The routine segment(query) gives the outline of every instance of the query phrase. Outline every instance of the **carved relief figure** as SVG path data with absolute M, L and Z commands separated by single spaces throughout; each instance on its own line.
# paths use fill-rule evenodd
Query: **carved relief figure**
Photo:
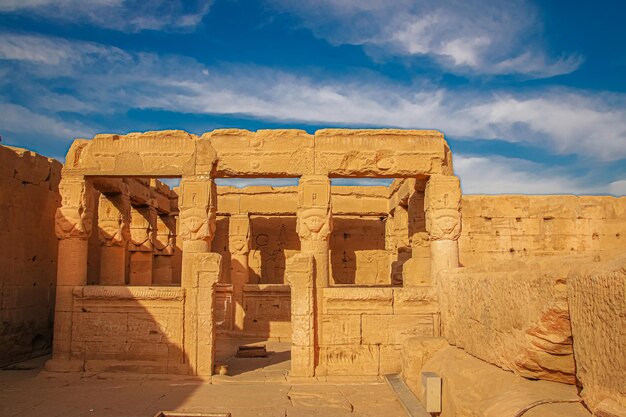
M 60 184 L 59 188 L 62 198 L 62 206 L 57 209 L 55 215 L 55 232 L 58 239 L 75 238 L 87 239 L 91 233 L 93 220 L 93 211 L 92 201 L 93 199 L 92 190 L 85 181 L 67 181 Z
M 185 240 L 211 240 L 215 233 L 216 212 L 210 211 L 208 207 L 190 207 L 188 208 L 181 209 L 180 218 L 180 236 Z
M 452 240 L 456 240 L 460 237 L 461 229 L 460 212 L 455 209 L 438 209 L 440 210 L 428 211 L 426 217 L 427 227 L 430 233 L 430 240 L 441 240 L 445 239 Z
M 332 216 L 330 216 L 330 208 L 308 208 L 302 210 L 298 215 L 296 228 L 300 238 L 304 240 L 310 240 L 317 241 L 326 240 L 329 238 L 332 228 Z
M 130 207 L 130 201 L 127 202 L 128 204 L 127 210 L 121 211 L 110 198 L 122 199 L 118 196 L 110 197 L 101 194 L 98 210 L 99 239 L 102 245 L 109 246 L 124 246 L 125 242 L 129 240 L 130 236 L 130 214 L 128 210 Z M 123 203 L 121 200 L 119 203 Z

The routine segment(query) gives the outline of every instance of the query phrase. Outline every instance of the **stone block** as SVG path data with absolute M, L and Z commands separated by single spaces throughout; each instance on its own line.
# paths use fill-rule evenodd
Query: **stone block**
M 393 292 L 392 288 L 352 288 L 343 287 L 339 288 L 323 288 L 323 314 L 393 314 Z
M 485 198 L 487 196 L 464 195 L 466 196 L 462 196 L 462 218 L 477 218 L 482 216 L 482 198 Z
M 380 357 L 379 346 L 373 345 L 341 345 L 339 346 L 324 346 L 320 347 L 320 364 L 325 367 L 328 375 L 337 376 L 347 375 L 354 376 L 370 376 L 379 374 L 379 363 Z
M 101 312 L 97 313 L 80 313 L 74 314 L 72 332 L 72 339 L 78 341 L 98 342 L 113 341 L 123 341 L 127 340 L 128 334 L 128 315 L 125 313 L 108 313 Z
M 314 346 L 314 317 L 312 313 L 308 315 L 292 315 L 291 320 L 292 332 L 291 337 L 293 345 L 304 346 Z
M 302 346 L 292 345 L 291 350 L 291 367 L 290 376 L 299 377 L 311 377 L 314 375 L 315 357 L 315 350 L 313 346 Z
M 389 129 L 375 130 L 323 129 L 315 132 L 315 173 L 324 175 L 365 177 L 374 176 L 393 178 L 415 176 L 416 173 L 451 173 L 451 164 L 447 157 L 448 148 L 441 132 Z
M 438 312 L 439 308 L 437 298 L 436 288 L 429 286 L 422 286 L 420 287 L 414 287 L 394 288 L 393 295 L 393 311 L 396 315 L 419 314 L 434 314 Z
M 132 133 L 125 135 L 117 135 L 105 134 L 97 135 L 90 141 L 75 141 L 66 158 L 66 170 L 87 175 L 118 175 L 154 177 L 165 177 L 195 174 L 196 165 L 201 172 L 203 167 L 210 166 L 215 158 L 215 154 L 209 142 L 198 140 L 195 136 L 182 131 L 172 130 L 154 132 Z M 197 158 L 196 147 L 200 150 Z
M 626 298 L 626 258 L 622 256 L 615 260 L 597 264 L 591 264 L 570 273 L 567 282 L 567 289 L 572 332 L 574 340 L 574 355 L 576 362 L 576 375 L 583 388 L 581 395 L 587 405 L 592 411 L 597 409 L 604 400 L 614 401 L 620 406 L 626 408 L 626 381 L 624 374 L 626 367 Z
M 334 315 L 323 315 L 322 320 L 322 331 L 320 341 L 320 345 L 355 345 L 361 343 L 361 316 L 357 315 Z
M 397 374 L 402 371 L 402 345 L 380 345 L 380 356 L 379 373 L 380 375 Z
M 521 269 L 505 272 L 483 272 L 460 269 L 448 272 L 445 280 L 437 280 L 442 323 L 445 337 L 451 343 L 463 348 L 476 357 L 522 376 L 568 383 L 574 383 L 574 361 L 565 282 L 569 271 L 579 263 L 575 260 L 563 259 L 557 266 L 541 262 L 529 263 Z
M 481 212 L 481 216 L 491 218 L 499 217 L 506 218 L 528 217 L 530 213 L 530 197 L 519 195 L 508 195 L 506 196 L 481 196 L 481 203 L 482 208 Z
M 531 196 L 529 202 L 529 208 L 530 206 L 529 216 L 535 218 L 548 218 L 574 219 L 578 216 L 579 206 L 577 197 L 573 196 Z
M 435 336 L 434 327 L 434 320 L 432 315 L 364 315 L 362 318 L 362 344 L 375 345 L 375 344 L 386 345 L 400 345 L 408 338 L 417 336 L 426 337 L 430 337 Z
M 264 176 L 287 177 L 295 177 L 313 173 L 313 136 L 301 130 L 290 129 L 278 130 L 260 130 L 255 132 L 239 129 L 219 129 L 204 134 L 201 139 L 209 141 L 216 152 L 218 161 L 217 166 L 217 176 L 246 176 L 259 177 Z

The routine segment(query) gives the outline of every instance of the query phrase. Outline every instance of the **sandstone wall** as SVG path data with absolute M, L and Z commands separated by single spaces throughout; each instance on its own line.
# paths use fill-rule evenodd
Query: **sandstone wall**
M 418 336 L 425 337 L 440 336 L 440 321 L 434 287 L 394 288 L 363 288 L 337 287 L 323 289 L 322 333 L 319 343 L 320 364 L 328 375 L 382 375 L 401 372 L 402 359 L 401 355 L 403 343 L 409 338 Z
M 581 395 L 589 407 L 600 415 L 599 410 L 621 409 L 621 414 L 616 412 L 617 415 L 626 415 L 626 256 L 600 265 L 596 264 L 570 274 L 568 281 L 568 295 L 574 341 L 574 352 L 576 363 L 576 375 L 583 388 Z
M 593 260 L 587 257 L 558 258 L 526 260 L 522 263 L 513 262 L 479 268 L 460 268 L 442 273 L 437 281 L 442 320 L 443 334 L 450 343 L 464 349 L 469 353 L 483 360 L 523 376 L 573 384 L 575 380 L 575 369 L 567 294 L 567 277 L 569 272 Z
M 23 149 L 0 146 L 0 254 L 0 351 L 0 366 L 49 351 L 51 345 L 56 279 L 57 251 L 57 240 L 54 229 L 54 217 L 56 208 L 60 205 L 59 186 L 61 166 L 59 162 Z
M 74 288 L 73 295 L 72 360 L 84 361 L 84 370 L 96 372 L 110 371 L 117 372 L 162 373 L 186 374 L 183 346 L 184 314 L 184 288 L 133 287 L 127 286 L 79 286 Z
M 626 245 L 626 197 L 564 196 L 526 196 L 522 195 L 500 196 L 488 196 L 472 195 L 462 197 L 462 233 L 459 243 L 461 265 L 469 266 L 535 256 L 569 255 L 580 253 L 598 254 L 623 250 Z

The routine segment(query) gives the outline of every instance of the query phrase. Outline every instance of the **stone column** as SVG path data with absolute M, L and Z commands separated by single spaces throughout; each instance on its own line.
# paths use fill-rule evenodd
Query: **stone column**
M 180 215 L 179 219 L 180 233 L 183 245 L 181 286 L 186 289 L 184 341 L 184 349 L 190 375 L 211 375 L 213 371 L 215 339 L 213 317 L 213 309 L 215 285 L 218 282 L 221 270 L 221 255 L 210 252 L 210 244 L 215 234 L 216 204 L 216 187 L 210 176 L 191 176 L 182 178 L 180 185 Z
M 234 322 L 235 330 L 242 332 L 244 329 L 244 322 L 245 314 L 243 302 L 243 295 L 244 285 L 248 283 L 249 277 L 249 271 L 248 258 L 251 242 L 250 220 L 248 214 L 230 215 L 229 226 L 229 250 L 231 254 L 231 269 L 230 274 L 233 286 L 234 312 Z
M 150 205 L 145 206 L 131 207 L 130 241 L 128 247 L 130 254 L 129 279 L 130 285 L 152 285 L 153 254 L 157 212 L 156 208 Z
M 154 245 L 153 284 L 166 285 L 173 284 L 173 270 L 172 259 L 175 252 L 176 220 L 174 216 L 167 214 L 159 214 L 156 218 L 156 229 Z
M 411 195 L 408 200 L 409 232 L 411 251 L 411 258 L 403 265 L 403 286 L 407 287 L 431 285 L 431 255 L 429 234 L 426 231 L 426 224 L 424 204 L 424 191 L 425 183 L 418 181 L 415 191 Z
M 94 192 L 90 182 L 81 176 L 64 176 L 60 184 L 59 189 L 62 199 L 62 205 L 57 210 L 55 216 L 55 231 L 59 240 L 58 253 L 56 297 L 53 345 L 53 357 L 46 365 L 46 369 L 53 371 L 82 371 L 84 366 L 84 359 L 79 353 L 76 358 L 72 355 L 73 291 L 75 286 L 84 286 L 87 282 L 87 269 L 88 239 L 92 230 Z
M 439 272 L 444 269 L 459 267 L 459 258 L 458 241 L 461 231 L 461 192 L 459 179 L 455 176 L 432 175 L 427 184 L 425 192 L 426 220 L 426 228 L 429 234 L 431 253 L 431 278 L 434 283 Z
M 314 325 L 315 332 L 314 347 L 318 350 L 322 329 L 322 318 L 323 288 L 329 287 L 329 241 L 332 229 L 331 188 L 330 179 L 325 176 L 312 175 L 301 177 L 298 190 L 297 232 L 301 242 L 301 253 L 311 255 L 314 260 L 314 288 L 315 292 Z M 315 375 L 326 375 L 326 370 L 320 367 L 316 356 L 315 364 L 316 368 Z M 292 322 L 293 333 L 297 334 L 300 323 Z M 301 296 L 292 292 L 292 298 Z
M 395 207 L 393 215 L 393 233 L 395 237 L 394 241 L 396 246 L 395 251 L 395 257 L 391 264 L 391 285 L 401 285 L 402 281 L 403 267 L 406 261 L 411 258 L 411 250 L 409 238 L 409 216 L 407 208 L 401 205 Z
M 315 373 L 315 296 L 314 278 L 315 271 L 313 254 L 299 253 L 288 259 L 285 272 L 286 280 L 291 289 L 291 311 L 292 333 L 291 362 L 290 377 L 313 377 Z
M 128 194 L 118 193 L 114 194 L 101 194 L 98 206 L 98 229 L 99 235 L 101 256 L 99 285 L 125 285 L 127 282 L 127 244 L 130 238 L 130 198 Z

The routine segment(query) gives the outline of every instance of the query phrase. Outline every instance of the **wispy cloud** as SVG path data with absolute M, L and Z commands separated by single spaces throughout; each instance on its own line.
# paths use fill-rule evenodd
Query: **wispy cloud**
M 303 2 L 284 0 L 268 0 L 269 4 L 279 10 L 298 16 L 303 26 L 312 30 L 315 35 L 334 44 L 362 45 L 373 56 L 428 56 L 449 70 L 460 73 L 497 74 L 521 74 L 532 77 L 548 77 L 575 71 L 584 59 L 576 54 L 553 57 L 546 52 L 541 34 L 542 24 L 533 6 L 526 0 L 514 0 L 503 3 L 497 0 L 436 1 L 420 0 L 401 0 L 392 2 L 381 0 L 314 0 Z
M 598 194 L 626 195 L 626 180 L 619 180 L 608 183 L 599 183 L 590 181 L 571 170 L 566 170 L 561 167 L 548 166 L 521 159 L 496 156 L 468 156 L 456 154 L 454 158 L 455 174 L 461 178 L 461 185 L 464 194 L 575 194 L 579 195 Z
M 522 94 L 503 90 L 466 90 L 461 92 L 423 84 L 401 85 L 380 76 L 312 77 L 258 66 L 224 65 L 209 68 L 188 57 L 129 52 L 97 44 L 27 35 L 0 34 L 0 69 L 9 68 L 0 84 L 18 91 L 21 102 L 15 103 L 50 117 L 62 111 L 93 113 L 123 112 L 135 108 L 202 114 L 239 115 L 267 120 L 353 126 L 391 126 L 403 128 L 433 128 L 458 138 L 496 139 L 533 145 L 552 153 L 581 155 L 596 160 L 616 160 L 626 158 L 626 96 L 569 89 L 542 89 Z M 40 49 L 30 47 L 35 44 L 42 45 Z
M 209 10 L 212 0 L 65 0 L 0 0 L 0 13 L 9 13 L 33 16 L 78 24 L 89 24 L 105 28 L 127 32 L 138 32 L 144 30 L 188 30 L 198 25 Z
M 3 133 L 10 132 L 21 132 L 28 131 L 29 133 L 38 134 L 50 138 L 67 138 L 69 139 L 80 136 L 87 137 L 96 133 L 94 127 L 89 127 L 77 122 L 68 122 L 57 117 L 40 114 L 18 105 L 0 102 L 0 127 Z

